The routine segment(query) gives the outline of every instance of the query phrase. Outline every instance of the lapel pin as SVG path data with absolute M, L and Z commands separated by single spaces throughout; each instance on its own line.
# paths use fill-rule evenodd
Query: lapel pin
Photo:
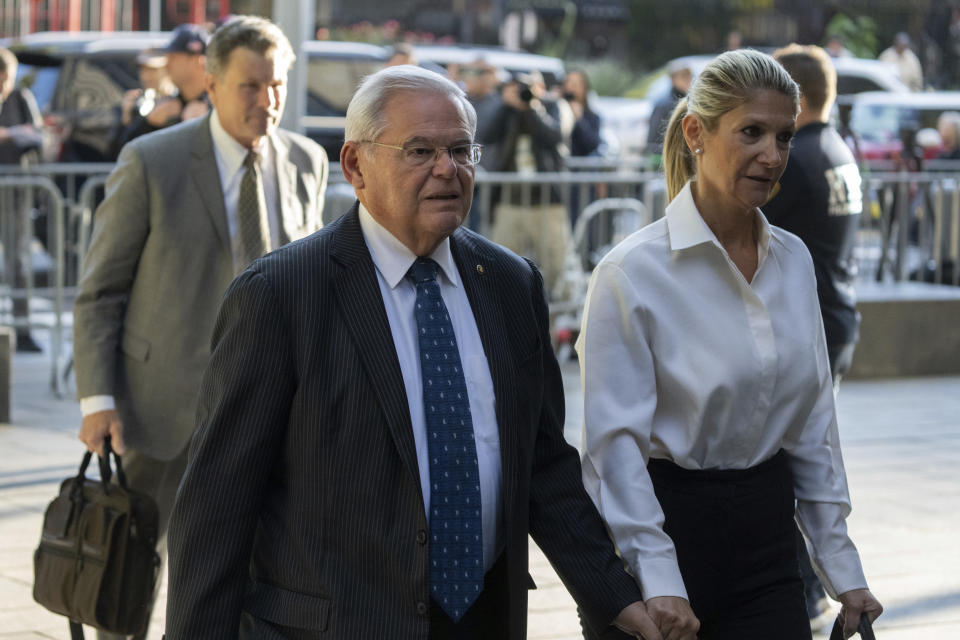
M 476 264 L 476 269 L 477 273 L 483 275 L 484 273 L 484 269 L 482 265 L 478 264 L 477 266 Z

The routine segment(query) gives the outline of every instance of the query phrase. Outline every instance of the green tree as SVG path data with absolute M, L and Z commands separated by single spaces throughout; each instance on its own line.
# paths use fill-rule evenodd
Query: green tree
M 842 13 L 837 13 L 828 23 L 825 30 L 825 34 L 828 39 L 836 36 L 841 38 L 846 48 L 854 55 L 858 57 L 873 58 L 878 55 L 877 23 L 873 18 L 863 15 L 852 18 Z
M 731 29 L 735 15 L 730 3 L 714 0 L 628 0 L 630 15 L 628 30 L 630 41 L 633 45 L 630 54 L 632 63 L 646 69 L 651 69 L 673 58 L 685 55 L 716 52 L 722 47 L 727 32 Z

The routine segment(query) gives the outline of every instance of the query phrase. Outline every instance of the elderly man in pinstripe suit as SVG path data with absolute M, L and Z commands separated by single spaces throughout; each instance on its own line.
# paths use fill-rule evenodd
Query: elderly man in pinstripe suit
M 477 117 L 460 89 L 441 76 L 409 65 L 385 69 L 366 79 L 349 106 L 341 165 L 360 202 L 328 228 L 254 262 L 227 290 L 215 331 L 213 356 L 202 386 L 197 430 L 171 524 L 167 638 L 494 639 L 520 639 L 526 636 L 527 538 L 531 533 L 579 604 L 589 625 L 599 632 L 661 638 L 581 485 L 578 454 L 562 440 L 563 396 L 560 373 L 550 345 L 542 280 L 534 265 L 460 226 L 470 207 L 479 148 L 473 141 Z

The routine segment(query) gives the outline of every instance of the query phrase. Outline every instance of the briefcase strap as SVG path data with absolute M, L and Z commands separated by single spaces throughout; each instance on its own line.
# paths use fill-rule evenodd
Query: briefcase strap
M 99 465 L 101 474 L 101 478 L 104 483 L 108 483 L 112 476 L 112 472 L 110 464 L 110 459 L 112 456 L 116 469 L 118 483 L 123 489 L 127 489 L 126 477 L 123 470 L 121 458 L 111 446 L 111 440 L 110 436 L 106 436 L 104 442 L 105 455 L 99 458 Z
M 870 620 L 866 613 L 862 613 L 858 628 L 858 632 L 862 640 L 876 640 Z M 843 625 L 842 620 L 838 614 L 830 636 L 830 640 L 843 640 Z
M 82 625 L 71 620 L 69 622 L 70 634 L 71 640 L 85 640 L 84 632 Z

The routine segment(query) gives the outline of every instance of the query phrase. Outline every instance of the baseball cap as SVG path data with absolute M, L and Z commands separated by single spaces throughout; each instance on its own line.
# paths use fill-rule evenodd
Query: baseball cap
M 181 24 L 172 31 L 173 37 L 163 51 L 167 53 L 185 53 L 197 55 L 203 55 L 210 38 L 210 34 L 201 26 L 193 24 Z

